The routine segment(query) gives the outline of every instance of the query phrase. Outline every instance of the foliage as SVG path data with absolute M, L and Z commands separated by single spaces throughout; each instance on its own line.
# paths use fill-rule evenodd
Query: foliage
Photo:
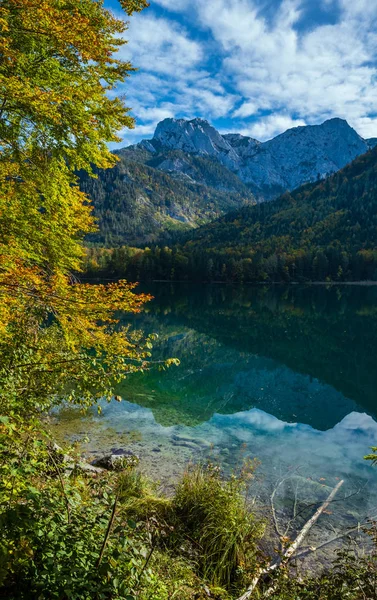
M 106 10 L 100 0 L 3 0 L 0 5 L 0 330 L 0 594 L 9 600 L 43 599 L 112 600 L 165 600 L 174 597 L 207 597 L 206 581 L 232 588 L 252 573 L 256 559 L 256 541 L 261 531 L 244 504 L 245 473 L 224 483 L 215 471 L 196 470 L 186 475 L 172 500 L 154 498 L 141 477 L 125 462 L 120 472 L 88 476 L 55 449 L 43 423 L 43 412 L 64 399 L 87 406 L 103 395 L 110 397 L 114 384 L 131 372 L 148 368 L 151 342 L 119 324 L 119 311 L 139 312 L 149 296 L 134 294 L 134 287 L 124 281 L 108 285 L 82 285 L 70 274 L 82 269 L 83 240 L 95 227 L 88 197 L 78 188 L 77 171 L 90 173 L 113 166 L 117 159 L 109 151 L 106 143 L 117 140 L 116 131 L 134 124 L 121 100 L 108 93 L 131 73 L 132 66 L 114 56 L 124 40 L 125 23 Z M 146 0 L 120 0 L 127 15 L 146 7 Z M 162 581 L 170 546 L 180 555 L 170 563 L 171 581 Z M 226 598 L 227 592 L 218 589 L 208 593 L 215 598 Z M 169 248 L 164 252 L 167 262 L 171 259 Z
M 139 521 L 147 522 L 156 548 L 171 555 L 178 554 L 192 565 L 198 576 L 208 584 L 229 589 L 242 585 L 244 576 L 256 566 L 257 543 L 263 532 L 263 523 L 255 521 L 254 516 L 247 505 L 245 495 L 256 465 L 254 461 L 245 462 L 239 474 L 234 473 L 227 480 L 221 476 L 220 468 L 211 463 L 207 465 L 191 465 L 177 484 L 173 498 L 169 499 L 159 494 L 139 476 L 137 480 L 140 486 L 139 492 L 125 504 L 124 509 L 127 516 Z
M 366 460 L 371 460 L 373 465 L 377 464 L 377 447 L 373 447 L 371 448 L 372 452 L 366 456 L 365 457 Z
M 122 471 L 88 475 L 66 459 L 65 455 L 54 448 L 48 435 L 38 421 L 34 420 L 27 425 L 18 418 L 2 417 L 0 428 L 0 491 L 2 499 L 0 514 L 0 596 L 11 600 L 60 598 L 130 600 L 137 597 L 142 600 L 166 600 L 174 594 L 182 598 L 205 598 L 204 583 L 224 579 L 239 567 L 239 560 L 254 556 L 258 529 L 245 507 L 241 492 L 245 484 L 246 471 L 239 477 L 223 483 L 213 470 L 196 469 L 186 475 L 173 499 L 158 497 L 153 487 L 132 467 L 126 467 Z M 227 598 L 226 591 L 214 589 L 213 598 Z M 226 540 L 226 527 L 230 538 Z
M 287 570 L 279 573 L 273 585 L 269 582 L 269 587 L 274 589 L 274 593 L 267 595 L 273 600 L 342 600 L 346 599 L 353 600 L 368 600 L 377 597 L 377 533 L 375 527 L 369 532 L 373 545 L 370 554 L 365 554 L 361 556 L 357 556 L 352 548 L 339 551 L 335 562 L 331 569 L 316 577 L 309 575 L 305 577 L 292 577 Z
M 246 507 L 244 496 L 245 487 L 255 464 L 246 465 L 241 474 L 226 480 L 221 479 L 217 467 L 193 467 L 184 476 L 172 498 L 160 497 L 153 486 L 130 466 L 118 473 L 108 472 L 89 476 L 66 461 L 65 456 L 57 451 L 40 423 L 34 420 L 27 425 L 16 418 L 2 417 L 0 427 L 0 491 L 2 498 L 0 509 L 0 596 L 12 600 L 46 600 L 52 598 L 90 600 L 165 600 L 175 597 L 185 600 L 212 598 L 219 600 L 236 599 L 252 577 L 257 566 L 256 545 L 262 531 Z M 275 592 L 270 597 L 282 600 L 297 598 L 304 600 L 329 600 L 374 598 L 376 592 L 377 576 L 376 552 L 372 550 L 370 554 L 357 559 L 354 553 L 342 551 L 334 567 L 320 576 L 290 577 L 285 570 L 272 582 Z M 376 534 L 371 529 L 371 542 L 376 549 Z
M 145 536 L 133 532 L 134 523 L 123 522 L 118 513 L 112 525 L 113 535 L 109 536 L 102 558 L 101 552 L 110 522 L 115 498 L 124 496 L 124 482 L 121 477 L 104 476 L 97 479 L 86 477 L 78 472 L 69 472 L 61 457 L 53 450 L 46 434 L 35 421 L 26 426 L 14 420 L 3 418 L 1 428 L 1 503 L 0 582 L 2 594 L 9 599 L 38 598 L 115 598 L 119 599 L 133 598 L 141 582 L 141 572 L 149 584 L 149 574 L 141 571 L 145 562 L 146 542 Z
M 8 324 L 7 330 L 0 343 L 1 364 L 0 371 L 0 409 L 3 415 L 14 411 L 26 414 L 35 411 L 46 410 L 52 403 L 57 402 L 64 396 L 68 401 L 89 404 L 103 395 L 110 397 L 112 384 L 120 380 L 129 373 L 146 368 L 151 346 L 150 339 L 142 341 L 141 334 L 129 332 L 127 326 L 115 328 L 117 321 L 115 311 L 127 309 L 133 312 L 139 311 L 147 296 L 136 296 L 132 291 L 133 287 L 124 282 L 115 285 L 93 286 L 78 284 L 69 284 L 66 277 L 48 283 L 38 282 L 38 290 L 25 287 L 24 293 L 12 315 L 12 322 Z M 26 286 L 24 281 L 19 283 L 17 293 Z
M 4 0 L 0 7 L 0 94 L 3 99 L 0 108 L 0 410 L 2 414 L 39 412 L 64 395 L 71 401 L 87 404 L 100 395 L 110 395 L 114 383 L 135 370 L 145 368 L 150 352 L 151 341 L 118 326 L 117 311 L 138 312 L 149 297 L 134 294 L 133 287 L 125 282 L 107 286 L 81 285 L 70 273 L 80 271 L 84 252 L 82 242 L 84 235 L 95 229 L 88 198 L 78 188 L 75 172 L 80 169 L 92 173 L 93 166 L 104 168 L 112 167 L 117 159 L 108 149 L 107 142 L 118 140 L 116 131 L 123 127 L 133 127 L 133 121 L 122 101 L 109 93 L 117 83 L 122 82 L 134 68 L 115 56 L 117 51 L 124 42 L 125 22 L 104 9 L 102 2 L 61 0 Z M 146 6 L 145 0 L 124 0 L 122 4 L 128 15 Z
M 49 267 L 50 271 L 78 268 L 82 250 L 77 240 L 93 228 L 93 220 L 84 195 L 77 187 L 74 171 L 81 168 L 90 172 L 92 163 L 106 169 L 117 161 L 107 148 L 107 142 L 117 140 L 116 131 L 123 127 L 133 127 L 133 121 L 119 98 L 109 98 L 107 92 L 128 75 L 132 65 L 113 56 L 123 42 L 121 35 L 126 27 L 123 21 L 115 18 L 103 8 L 102 3 L 85 0 L 77 3 L 66 0 L 3 0 L 0 9 L 1 42 L 0 85 L 2 101 L 0 115 L 0 185 L 1 245 L 2 267 L 7 271 L 13 266 L 15 271 L 23 266 L 37 277 L 39 272 L 31 266 Z

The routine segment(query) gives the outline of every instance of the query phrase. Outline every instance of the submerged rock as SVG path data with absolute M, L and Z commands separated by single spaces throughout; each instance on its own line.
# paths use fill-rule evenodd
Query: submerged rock
M 111 448 L 111 453 L 112 455 L 127 456 L 133 456 L 136 454 L 130 450 L 122 448 L 117 448 L 113 447 L 115 448 Z

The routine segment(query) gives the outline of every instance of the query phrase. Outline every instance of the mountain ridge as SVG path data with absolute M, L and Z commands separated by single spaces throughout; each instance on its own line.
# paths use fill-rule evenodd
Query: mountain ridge
M 283 193 L 297 188 L 300 184 L 323 179 L 329 173 L 335 172 L 377 143 L 377 139 L 364 140 L 343 119 L 331 119 L 320 125 L 292 128 L 265 143 L 237 133 L 221 134 L 205 120 L 196 118 L 191 120 L 179 119 L 165 119 L 158 124 L 153 138 L 115 151 L 120 161 L 110 170 L 95 170 L 97 180 L 80 172 L 80 187 L 92 199 L 100 230 L 88 238 L 89 242 L 108 246 L 124 244 L 138 246 L 156 243 L 170 243 L 179 238 L 182 231 L 196 228 L 243 206 L 274 199 Z
M 112 169 L 100 170 L 94 169 L 96 179 L 80 172 L 80 187 L 92 200 L 95 216 L 99 225 L 99 230 L 87 237 L 87 242 L 109 246 L 124 244 L 137 246 L 154 243 L 163 239 L 168 242 L 180 231 L 197 227 L 212 220 L 233 209 L 255 202 L 252 194 L 248 187 L 240 181 L 235 174 L 216 161 L 210 161 L 204 157 L 184 155 L 178 151 L 172 151 L 164 155 L 165 169 L 156 169 L 150 159 L 150 155 L 142 145 L 134 150 L 128 151 L 117 151 L 119 161 Z M 169 165 L 175 165 L 175 169 L 168 169 Z M 176 168 L 181 164 L 181 172 Z
M 218 161 L 238 176 L 240 180 L 248 186 L 259 201 L 274 199 L 286 190 L 291 191 L 304 183 L 322 179 L 344 167 L 358 156 L 366 152 L 377 144 L 377 139 L 364 140 L 345 120 L 338 118 L 329 119 L 318 125 L 309 125 L 292 128 L 265 142 L 261 142 L 251 137 L 235 133 L 221 134 L 204 119 L 196 118 L 190 120 L 168 118 L 158 123 L 153 139 L 140 141 L 137 145 L 126 147 L 124 151 L 140 147 L 154 155 L 161 155 L 166 151 L 179 150 L 187 154 L 205 156 Z M 156 167 L 164 170 L 164 162 Z M 174 166 L 170 165 L 173 172 Z

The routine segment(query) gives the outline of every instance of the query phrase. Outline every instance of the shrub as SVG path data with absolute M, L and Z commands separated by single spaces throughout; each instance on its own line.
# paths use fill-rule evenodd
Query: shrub
M 55 598 L 62 600 L 133 600 L 141 589 L 155 586 L 153 575 L 145 566 L 149 540 L 143 530 L 136 530 L 134 522 L 125 520 L 117 508 L 118 498 L 134 496 L 142 491 L 138 475 L 106 473 L 99 477 L 90 477 L 78 472 L 68 472 L 51 451 L 49 438 L 37 424 L 21 427 L 11 419 L 2 418 L 0 426 L 0 596 L 12 600 L 49 600 Z

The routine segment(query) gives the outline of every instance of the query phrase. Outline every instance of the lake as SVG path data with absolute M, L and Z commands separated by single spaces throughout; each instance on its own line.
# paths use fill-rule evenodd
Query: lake
M 274 487 L 279 486 L 276 500 L 281 510 L 290 510 L 288 504 L 295 496 L 304 505 L 324 497 L 340 478 L 346 480 L 337 519 L 352 527 L 365 517 L 377 515 L 377 469 L 363 459 L 372 445 L 377 445 L 377 288 L 365 286 L 253 286 L 199 285 L 160 283 L 142 287 L 156 297 L 142 314 L 122 319 L 136 328 L 159 334 L 153 355 L 155 361 L 171 357 L 179 357 L 181 364 L 166 371 L 153 370 L 143 375 L 133 375 L 121 385 L 118 391 L 124 401 L 104 404 L 101 417 L 93 413 L 83 418 L 69 411 L 64 411 L 56 428 L 58 437 L 81 441 L 83 450 L 93 455 L 113 449 L 130 449 L 140 456 L 142 469 L 168 486 L 178 477 L 189 461 L 208 460 L 220 463 L 226 473 L 240 468 L 245 459 L 256 457 L 260 463 L 255 476 L 252 493 L 260 506 L 267 506 Z

